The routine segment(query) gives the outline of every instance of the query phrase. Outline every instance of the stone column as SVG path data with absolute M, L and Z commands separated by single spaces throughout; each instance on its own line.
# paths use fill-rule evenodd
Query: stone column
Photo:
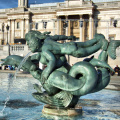
M 66 1 L 66 7 L 69 7 L 69 1 L 70 0 Z
M 60 23 L 60 20 L 58 15 L 57 17 L 57 35 L 61 34 L 60 33 L 59 31 L 60 31 L 59 27 Z
M 22 19 L 21 22 L 21 38 L 24 38 L 24 30 L 25 28 L 24 23 L 24 19 Z
M 55 35 L 55 20 L 53 20 L 53 35 Z
M 18 0 L 18 7 L 20 7 L 20 0 Z
M 107 25 L 106 29 L 107 27 L 106 32 L 106 38 L 109 42 L 109 22 L 106 22 L 106 27 Z
M 79 27 L 80 31 L 79 35 L 80 35 L 79 37 L 79 41 L 82 42 L 83 40 L 83 25 L 81 28 L 80 23 L 79 21 Z M 80 21 L 83 21 L 82 16 L 81 14 L 80 17 Z
M 93 32 L 92 25 L 92 15 L 89 15 L 89 39 L 92 39 L 93 35 L 92 37 L 92 30 Z
M 68 20 L 68 36 L 72 35 L 71 34 L 71 22 L 72 21 Z
M 25 24 L 26 28 L 25 26 L 26 32 L 27 34 L 29 30 L 30 32 L 30 28 L 29 19 L 24 20 L 27 22 L 25 22 L 26 26 Z
M 83 2 L 83 0 L 80 0 L 80 6 L 82 6 Z
M 22 8 L 24 5 L 24 0 L 20 1 L 22 2 L 21 5 Z
M 14 43 L 15 33 L 15 20 L 13 18 L 12 23 L 12 29 L 11 27 L 12 31 L 12 34 L 11 43 Z
M 68 25 L 66 28 L 66 33 L 65 31 L 67 37 L 68 35 Z M 66 17 L 66 21 L 68 22 L 68 16 L 64 16 Z M 69 26 L 69 23 L 68 24 Z
M 59 20 L 59 35 L 62 35 L 63 26 L 62 25 L 62 21 L 60 17 Z
M 29 1 L 25 0 L 25 7 L 28 7 L 28 2 Z
M 8 32 L 8 43 L 11 43 L 11 38 L 10 40 L 11 37 L 10 32 L 11 34 L 10 30 L 11 32 L 11 20 L 8 20 L 9 31 Z

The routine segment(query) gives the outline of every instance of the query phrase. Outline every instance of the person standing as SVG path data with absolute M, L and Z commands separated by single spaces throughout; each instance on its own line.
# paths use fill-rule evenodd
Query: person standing
M 116 71 L 119 77 L 120 75 L 120 69 L 118 65 L 116 65 L 116 67 L 114 69 L 115 73 Z

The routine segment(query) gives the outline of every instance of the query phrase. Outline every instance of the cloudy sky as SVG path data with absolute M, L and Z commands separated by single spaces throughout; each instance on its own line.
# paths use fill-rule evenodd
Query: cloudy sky
M 0 0 L 0 9 L 10 8 L 14 8 L 18 6 L 18 0 Z M 32 3 L 39 3 L 37 4 L 44 3 L 57 2 L 62 2 L 65 0 L 29 0 L 29 4 Z M 99 2 L 112 1 L 120 1 L 120 0 L 92 0 L 95 2 Z

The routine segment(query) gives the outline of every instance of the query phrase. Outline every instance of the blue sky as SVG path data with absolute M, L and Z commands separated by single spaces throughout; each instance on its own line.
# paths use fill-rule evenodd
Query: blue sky
M 18 5 L 18 0 L 0 0 L 0 9 L 11 8 L 16 8 Z M 65 0 L 29 0 L 29 3 L 36 3 L 34 2 L 39 3 L 44 3 L 57 2 L 63 2 Z
M 18 0 L 0 0 L 0 9 L 11 8 L 16 8 L 18 5 Z M 39 3 L 37 4 L 44 3 L 57 2 L 62 2 L 65 0 L 29 0 L 29 3 Z M 120 1 L 120 0 L 92 0 L 95 2 L 99 2 L 112 1 Z

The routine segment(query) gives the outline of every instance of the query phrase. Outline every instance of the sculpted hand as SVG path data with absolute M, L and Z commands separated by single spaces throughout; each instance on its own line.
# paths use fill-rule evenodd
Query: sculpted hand
M 49 71 L 48 73 L 47 69 L 44 69 L 41 76 L 41 84 L 44 84 L 46 80 L 47 80 L 49 76 Z
M 36 79 L 40 80 L 41 76 L 41 72 L 43 72 L 41 70 L 37 70 L 35 71 L 30 71 L 30 74 Z

